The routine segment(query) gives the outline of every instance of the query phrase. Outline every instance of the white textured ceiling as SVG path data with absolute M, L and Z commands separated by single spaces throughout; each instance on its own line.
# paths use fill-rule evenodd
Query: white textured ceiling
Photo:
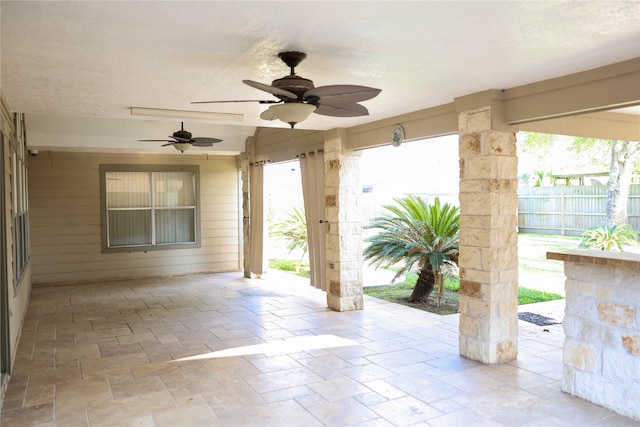
M 251 103 L 192 105 L 193 100 L 274 99 L 270 95 L 241 83 L 242 78 L 268 83 L 287 74 L 289 70 L 276 56 L 282 50 L 299 50 L 309 55 L 296 69 L 298 75 L 314 80 L 315 85 L 356 84 L 383 89 L 379 96 L 364 103 L 371 115 L 353 119 L 315 116 L 296 127 L 306 129 L 327 129 L 352 126 L 450 102 L 456 97 L 485 90 L 512 87 L 640 57 L 640 1 L 471 1 L 354 2 L 192 1 L 110 1 L 48 2 L 0 1 L 1 34 L 0 86 L 14 111 L 28 113 L 29 145 L 40 148 L 76 148 L 128 151 L 156 148 L 156 144 L 136 142 L 142 138 L 163 138 L 179 128 L 180 119 L 148 119 L 130 116 L 130 106 L 243 114 L 243 122 L 186 120 L 184 126 L 196 136 L 216 137 L 225 140 L 214 148 L 225 153 L 242 152 L 246 136 L 252 135 L 256 126 L 287 126 L 278 122 L 265 122 L 258 117 L 267 106 Z

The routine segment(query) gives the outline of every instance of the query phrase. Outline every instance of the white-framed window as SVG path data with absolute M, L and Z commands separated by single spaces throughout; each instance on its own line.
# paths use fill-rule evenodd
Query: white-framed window
M 102 248 L 104 252 L 187 248 L 200 247 L 199 206 L 199 166 L 143 165 L 101 165 Z
M 14 224 L 14 270 L 16 281 L 15 283 L 19 283 L 23 273 L 29 261 L 30 257 L 29 217 L 28 190 L 26 152 L 26 134 L 24 122 L 24 114 L 15 114 L 16 143 L 13 144 L 12 157 L 12 181 Z

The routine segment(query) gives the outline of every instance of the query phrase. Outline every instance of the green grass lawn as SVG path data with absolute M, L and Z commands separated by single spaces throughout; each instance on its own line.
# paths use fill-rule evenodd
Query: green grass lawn
M 572 237 L 530 234 L 520 234 L 518 242 L 519 272 L 518 304 L 521 305 L 560 299 L 564 298 L 564 266 L 561 261 L 547 260 L 546 253 L 550 251 L 559 251 L 577 248 L 581 239 L 577 237 Z M 404 282 L 397 284 L 364 288 L 364 293 L 374 297 L 424 310 L 441 314 L 449 314 L 458 312 L 459 298 L 459 279 L 454 276 L 448 276 L 445 280 L 445 294 L 440 308 L 436 306 L 437 294 L 435 290 L 423 303 L 409 304 L 407 300 L 411 294 L 418 274 L 412 273 L 406 275 Z M 269 267 L 295 273 L 295 267 L 297 260 L 281 259 L 274 259 L 269 261 Z M 309 263 L 302 263 L 298 275 L 309 278 Z
M 445 279 L 445 291 L 439 306 L 437 304 L 437 294 L 435 290 L 428 296 L 426 300 L 416 303 L 409 303 L 408 299 L 412 292 L 417 278 L 417 274 L 411 273 L 406 276 L 405 282 L 392 285 L 387 285 L 364 288 L 364 294 L 388 301 L 404 305 L 438 314 L 445 315 L 457 313 L 459 305 L 459 279 L 448 275 Z
M 555 300 L 564 298 L 563 295 L 532 289 L 522 287 L 518 287 L 518 305 L 522 305 Z
M 403 298 L 408 298 L 412 292 L 415 282 L 410 282 L 406 281 L 399 284 L 382 286 L 368 287 L 364 288 L 364 293 L 381 299 L 398 301 Z M 518 305 L 521 305 L 554 300 L 563 299 L 563 295 L 520 287 L 518 289 Z M 452 286 L 445 286 L 445 291 L 453 293 L 458 293 L 459 289 L 459 280 L 453 280 Z
M 534 234 L 519 234 L 518 239 L 518 258 L 520 269 L 527 270 L 543 271 L 557 273 L 563 273 L 563 263 L 559 261 L 551 262 L 546 259 L 546 253 L 550 251 L 559 251 L 573 249 L 577 249 L 581 239 L 580 237 L 558 236 L 553 236 Z
M 560 251 L 564 250 L 577 249 L 581 239 L 580 237 L 558 236 L 534 234 L 523 234 L 518 235 L 518 253 L 519 275 L 518 281 L 521 287 L 557 294 L 564 295 L 564 283 L 565 279 L 564 270 L 564 262 L 560 261 L 546 259 L 546 253 L 552 251 Z
M 435 289 L 425 302 L 417 303 L 409 303 L 408 299 L 411 294 L 417 278 L 416 274 L 411 273 L 407 275 L 406 280 L 400 284 L 364 288 L 364 294 L 385 300 L 440 314 L 452 314 L 458 312 L 459 302 L 459 278 L 454 276 L 448 276 L 445 280 L 445 292 L 442 298 L 440 307 L 437 307 L 437 294 Z M 564 295 L 528 288 L 518 287 L 518 305 L 528 304 L 553 300 L 562 299 Z
M 296 265 L 299 260 L 285 259 L 278 258 L 276 259 L 269 259 L 269 268 L 290 272 L 306 278 L 310 278 L 310 266 L 308 262 L 302 262 L 299 267 L 299 270 L 296 274 Z

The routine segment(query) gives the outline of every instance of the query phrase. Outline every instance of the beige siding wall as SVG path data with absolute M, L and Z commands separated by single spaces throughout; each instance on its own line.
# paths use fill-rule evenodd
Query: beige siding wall
M 13 114 L 2 95 L 1 99 L 2 109 L 2 131 L 4 138 L 2 138 L 2 157 L 4 172 L 4 185 L 3 192 L 6 222 L 3 226 L 6 239 L 5 250 L 7 272 L 6 277 L 7 282 L 1 285 L 8 287 L 9 335 L 9 343 L 12 363 L 13 362 L 31 291 L 31 263 L 27 264 L 19 280 L 15 277 L 14 262 L 14 234 L 13 219 L 14 213 L 12 184 L 13 180 L 12 161 L 12 148 L 16 141 Z
M 240 269 L 239 228 L 239 190 L 236 158 L 229 156 L 153 155 L 98 153 L 41 152 L 37 157 L 30 157 L 29 176 L 33 283 L 55 283 L 76 282 L 123 278 L 147 277 L 207 272 L 231 271 Z M 160 250 L 141 252 L 102 253 L 100 190 L 99 164 L 198 164 L 200 169 L 201 247 L 177 250 Z

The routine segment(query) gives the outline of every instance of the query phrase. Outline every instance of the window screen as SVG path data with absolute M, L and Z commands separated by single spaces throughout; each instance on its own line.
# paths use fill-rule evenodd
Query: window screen
M 194 246 L 199 243 L 197 222 L 198 214 L 198 167 L 185 168 L 181 166 L 177 171 L 170 167 L 162 167 L 123 165 L 102 165 L 101 170 L 103 185 L 103 249 L 125 249 L 174 248 L 178 245 Z

